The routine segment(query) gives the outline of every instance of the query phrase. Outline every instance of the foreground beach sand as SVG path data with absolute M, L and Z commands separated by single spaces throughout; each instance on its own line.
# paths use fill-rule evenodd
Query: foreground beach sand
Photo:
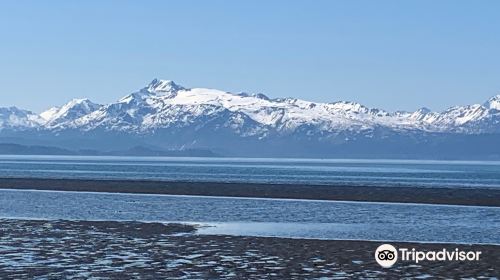
M 27 189 L 65 191 L 79 191 L 150 194 L 187 195 L 242 197 L 273 198 L 310 199 L 319 200 L 387 202 L 438 204 L 488 206 L 500 207 L 500 188 L 454 188 L 394 186 L 389 187 L 379 186 L 323 185 L 266 184 L 240 183 L 192 182 L 145 181 L 129 180 L 95 180 L 61 179 L 11 178 L 0 178 L 0 189 Z
M 253 237 L 196 235 L 196 227 L 190 225 L 128 222 L 55 221 L 0 219 L 0 279 L 87 279 L 92 277 L 110 279 L 298 279 L 407 278 L 407 279 L 444 277 L 453 279 L 473 277 L 480 279 L 500 276 L 500 246 L 484 245 L 393 243 L 393 245 L 421 250 L 439 250 L 443 248 L 482 251 L 481 261 L 475 262 L 422 262 L 418 264 L 401 262 L 388 269 L 381 268 L 373 258 L 374 250 L 383 242 L 353 241 L 338 241 Z

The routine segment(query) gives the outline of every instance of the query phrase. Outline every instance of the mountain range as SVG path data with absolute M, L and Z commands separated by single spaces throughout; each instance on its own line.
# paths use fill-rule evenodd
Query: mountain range
M 475 159 L 500 159 L 500 94 L 480 104 L 453 107 L 441 112 L 433 112 L 425 107 L 413 112 L 389 112 L 382 109 L 370 108 L 358 103 L 342 101 L 327 103 L 311 102 L 294 98 L 268 98 L 265 94 L 234 93 L 204 88 L 186 88 L 172 81 L 155 79 L 145 87 L 109 104 L 98 104 L 86 99 L 74 99 L 62 106 L 51 108 L 39 114 L 14 107 L 0 108 L 0 143 L 12 143 L 26 145 L 46 145 L 69 149 L 89 149 L 101 151 L 128 149 L 139 146 L 155 150 L 180 150 L 195 149 L 210 150 L 219 155 L 253 157 L 333 157 Z

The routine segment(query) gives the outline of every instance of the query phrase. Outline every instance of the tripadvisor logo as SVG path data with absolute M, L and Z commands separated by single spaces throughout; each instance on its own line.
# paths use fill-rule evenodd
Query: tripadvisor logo
M 382 244 L 376 249 L 375 254 L 375 259 L 379 265 L 385 268 L 387 268 L 391 267 L 397 262 L 398 258 L 398 254 L 397 249 L 393 246 L 389 244 Z
M 382 244 L 375 250 L 375 259 L 379 265 L 385 268 L 392 267 L 398 260 L 398 255 L 401 262 L 402 261 L 408 261 L 418 263 L 421 261 L 479 261 L 482 251 L 462 251 L 457 248 L 453 250 L 448 250 L 444 248 L 438 251 L 419 251 L 414 248 L 410 249 L 406 248 L 402 248 L 396 249 L 392 244 Z

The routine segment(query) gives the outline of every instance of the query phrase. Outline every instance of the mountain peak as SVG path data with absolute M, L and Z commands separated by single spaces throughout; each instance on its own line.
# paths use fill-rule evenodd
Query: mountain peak
M 60 107 L 53 107 L 48 110 L 41 113 L 40 115 L 48 124 L 49 122 L 53 123 L 61 121 L 66 121 L 70 119 L 75 119 L 82 116 L 94 111 L 98 109 L 101 105 L 94 103 L 87 98 L 75 98 Z
M 74 98 L 64 105 L 65 106 L 73 106 L 81 104 L 94 104 L 87 98 Z
M 43 120 L 39 116 L 34 113 L 30 111 L 18 108 L 14 106 L 9 107 L 0 107 L 0 131 L 6 127 L 17 127 L 32 128 L 37 126 L 41 124 Z
M 9 107 L 0 107 L 0 114 L 9 113 L 22 113 L 29 112 L 29 111 L 21 109 L 15 106 L 11 106 Z
M 432 112 L 429 108 L 425 107 L 421 107 L 423 108 L 417 109 L 419 110 L 415 111 L 423 114 L 431 113 Z
M 185 88 L 177 84 L 173 81 L 172 80 L 168 80 L 154 79 L 154 80 L 150 82 L 148 86 L 144 89 L 148 92 L 151 93 L 173 93 L 183 89 Z
M 492 109 L 500 110 L 500 94 L 496 94 L 498 95 L 493 96 L 484 103 L 483 106 L 487 108 Z

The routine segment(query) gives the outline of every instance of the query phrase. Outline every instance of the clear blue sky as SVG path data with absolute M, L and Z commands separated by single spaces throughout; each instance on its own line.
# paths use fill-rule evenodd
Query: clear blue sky
M 454 105 L 482 102 L 491 96 L 500 93 L 500 1 L 298 1 L 96 1 L 39 1 L 7 0 L 0 2 L 0 106 L 13 105 L 38 112 L 53 105 L 60 105 L 71 98 L 86 97 L 101 103 L 111 102 L 143 86 L 155 77 L 173 80 L 187 87 L 209 87 L 232 91 L 262 92 L 272 97 L 291 96 L 316 101 L 353 100 L 369 106 L 393 110 L 413 110 L 425 105 L 436 111 Z

